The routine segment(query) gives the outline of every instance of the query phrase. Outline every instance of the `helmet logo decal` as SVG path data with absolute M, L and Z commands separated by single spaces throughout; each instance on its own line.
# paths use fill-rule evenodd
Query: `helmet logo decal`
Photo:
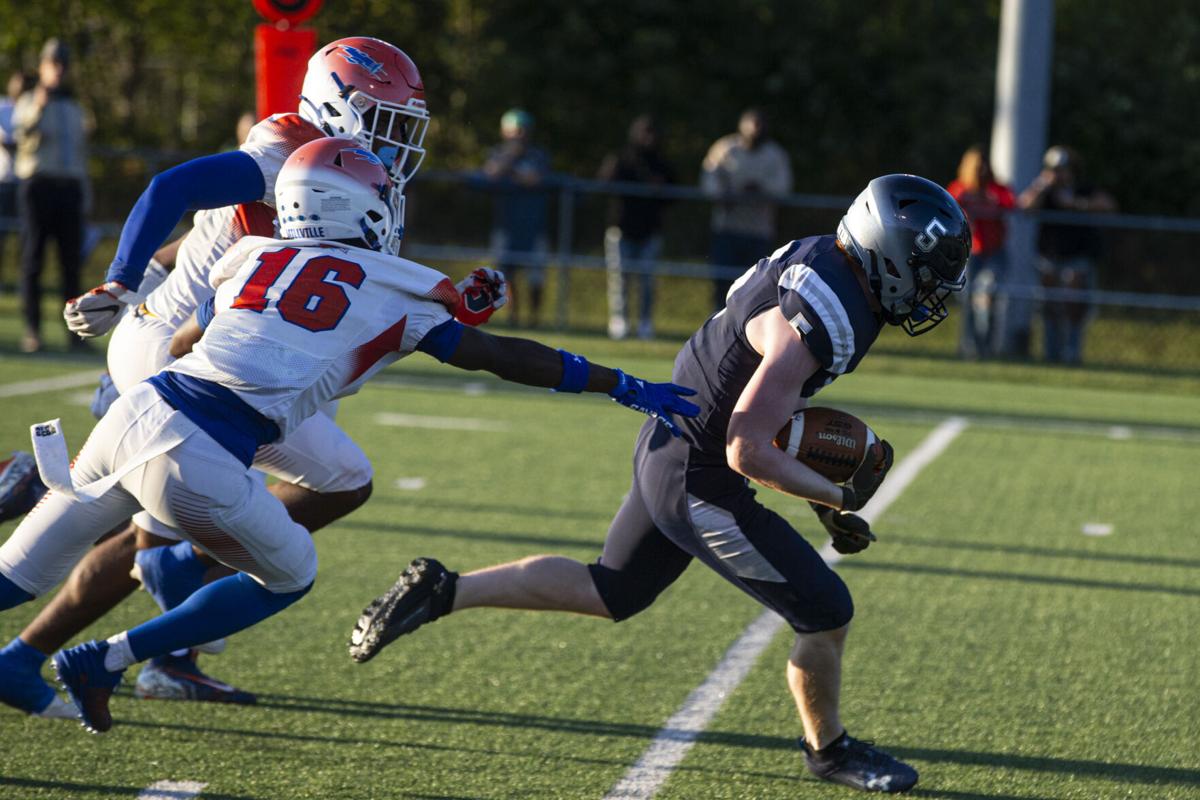
M 948 232 L 946 227 L 935 217 L 927 224 L 922 232 L 915 237 L 914 244 L 923 252 L 931 252 L 937 245 L 942 235 L 944 235 Z
M 382 63 L 376 61 L 365 52 L 359 49 L 349 45 L 339 45 L 340 54 L 347 62 L 353 65 L 361 67 L 367 71 L 372 77 L 386 77 Z
M 356 160 L 365 161 L 382 167 L 383 165 L 382 161 L 373 153 L 368 150 L 361 148 L 352 148 L 348 151 L 356 155 Z

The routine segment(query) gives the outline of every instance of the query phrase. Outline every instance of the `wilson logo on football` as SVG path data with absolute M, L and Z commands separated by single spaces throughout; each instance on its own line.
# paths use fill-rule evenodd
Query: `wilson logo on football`
M 858 447 L 857 439 L 851 436 L 823 431 L 817 433 L 817 439 L 823 441 L 827 441 L 840 447 L 844 447 L 850 449 L 854 449 Z

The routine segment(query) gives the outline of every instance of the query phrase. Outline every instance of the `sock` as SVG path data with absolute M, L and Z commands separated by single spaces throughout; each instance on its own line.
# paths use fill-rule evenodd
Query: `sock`
M 129 632 L 122 632 L 108 639 L 109 648 L 105 654 L 104 665 L 105 669 L 111 672 L 118 672 L 139 661 L 133 655 L 129 642 Z
M 34 596 L 20 587 L 4 575 L 0 573 L 0 611 L 6 610 L 15 606 L 33 600 Z
M 277 594 L 268 590 L 242 572 L 207 584 L 174 609 L 128 631 L 128 639 L 133 655 L 139 661 L 231 635 L 279 612 L 305 595 L 312 585 L 295 592 Z
M 184 648 L 171 651 L 170 654 L 172 657 L 181 658 L 185 657 L 190 653 L 190 648 Z
M 0 656 L 12 659 L 18 663 L 31 667 L 35 670 L 39 670 L 48 657 L 16 636 L 7 646 L 0 650 Z

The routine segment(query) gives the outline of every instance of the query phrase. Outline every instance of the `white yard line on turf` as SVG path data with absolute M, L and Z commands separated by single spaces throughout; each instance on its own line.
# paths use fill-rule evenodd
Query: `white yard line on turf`
M 430 416 L 388 412 L 374 414 L 375 424 L 390 426 L 448 430 L 499 432 L 508 430 L 509 425 L 506 421 L 493 419 Z
M 639 759 L 606 795 L 604 800 L 647 800 L 654 797 L 729 697 L 745 678 L 763 651 L 785 626 L 784 620 L 772 611 L 764 611 L 738 637 L 703 683 L 688 696 L 678 711 L 666 722 Z M 924 468 L 939 456 L 968 425 L 965 419 L 955 417 L 944 420 L 908 455 L 894 466 L 884 484 L 860 514 L 873 523 L 898 498 Z M 822 558 L 832 566 L 843 557 L 827 544 L 821 551 Z
M 136 796 L 135 800 L 189 800 L 200 794 L 207 785 L 207 783 L 192 781 L 180 781 L 162 780 L 154 783 L 144 789 Z
M 0 398 L 15 397 L 66 389 L 76 388 L 96 383 L 102 370 L 98 368 L 93 368 L 86 371 L 70 373 L 52 377 L 4 384 L 0 384 Z

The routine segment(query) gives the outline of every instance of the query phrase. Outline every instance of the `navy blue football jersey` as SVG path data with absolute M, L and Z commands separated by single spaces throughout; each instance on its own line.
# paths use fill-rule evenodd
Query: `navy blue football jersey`
M 726 307 L 710 318 L 687 342 L 675 360 L 673 381 L 697 390 L 694 400 L 702 409 L 697 418 L 678 420 L 693 447 L 724 460 L 727 425 L 740 395 L 762 359 L 749 343 L 745 331 L 748 321 L 771 307 L 778 307 L 803 338 L 821 367 L 798 391 L 806 399 L 841 375 L 853 371 L 876 339 L 883 324 L 846 254 L 838 247 L 835 236 L 821 236 L 792 241 L 758 263 L 734 283 L 727 297 Z

